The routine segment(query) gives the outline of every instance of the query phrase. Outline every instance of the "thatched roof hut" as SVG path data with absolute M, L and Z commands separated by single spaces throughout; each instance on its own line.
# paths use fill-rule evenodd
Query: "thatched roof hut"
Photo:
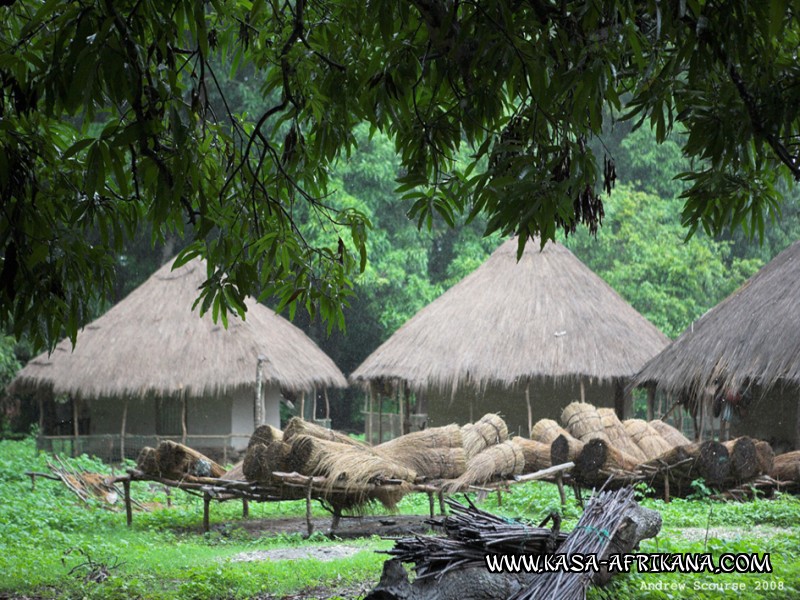
M 549 243 L 541 251 L 537 240 L 530 241 L 521 259 L 517 261 L 517 241 L 513 239 L 503 244 L 476 270 L 414 316 L 362 363 L 350 376 L 350 381 L 365 387 L 387 381 L 400 381 L 413 391 L 431 391 L 452 397 L 465 388 L 476 390 L 520 388 L 534 379 L 568 384 L 583 379 L 610 383 L 631 376 L 649 359 L 665 347 L 669 340 L 561 244 Z
M 363 384 L 375 379 L 396 379 L 405 381 L 414 389 L 437 388 L 444 391 L 466 385 L 481 386 L 491 382 L 511 387 L 524 379 L 543 376 L 558 379 L 583 376 L 600 380 L 632 376 L 649 359 L 665 347 L 669 340 L 561 244 L 549 243 L 540 252 L 537 241 L 529 241 L 521 260 L 516 259 L 517 241 L 511 239 L 498 248 L 485 263 L 413 317 L 363 362 L 350 376 L 351 382 Z
M 754 384 L 766 389 L 781 383 L 800 384 L 800 242 L 795 242 L 748 280 L 736 291 L 693 323 L 683 334 L 664 350 L 646 363 L 633 380 L 633 385 L 656 384 L 659 389 L 672 394 L 687 393 L 694 396 L 716 381 L 715 385 L 737 390 Z
M 53 392 L 83 398 L 126 396 L 169 395 L 181 390 L 190 395 L 219 394 L 240 386 L 253 387 L 259 354 L 265 356 L 264 381 L 292 391 L 312 390 L 315 386 L 346 387 L 346 379 L 330 358 L 298 328 L 266 307 L 248 298 L 246 320 L 230 317 L 227 331 L 220 323 L 214 324 L 210 314 L 199 317 L 199 309 L 190 310 L 207 275 L 205 263 L 197 258 L 172 272 L 171 260 L 110 310 L 80 331 L 74 351 L 69 340 L 62 340 L 51 354 L 45 352 L 34 358 L 21 370 L 12 384 L 13 389 L 52 385 Z
M 706 420 L 710 419 L 712 434 L 718 414 L 731 424 L 731 433 L 767 439 L 778 448 L 800 447 L 800 408 L 798 404 L 798 388 L 800 384 L 800 242 L 795 242 L 748 280 L 736 291 L 693 323 L 684 333 L 662 352 L 649 361 L 632 380 L 632 386 L 648 386 L 680 401 L 695 417 L 696 436 L 704 436 Z M 722 409 L 720 397 L 731 400 L 733 414 Z M 720 434 L 724 435 L 725 423 L 719 422 Z
M 257 420 L 279 426 L 281 395 L 303 394 L 316 388 L 346 387 L 347 381 L 333 362 L 302 331 L 266 307 L 248 298 L 245 321 L 231 315 L 227 328 L 191 308 L 207 275 L 206 263 L 196 259 L 173 271 L 172 260 L 116 305 L 79 332 L 74 350 L 68 340 L 62 340 L 51 354 L 44 353 L 32 359 L 9 386 L 10 393 L 38 392 L 40 419 L 40 448 L 57 449 L 55 444 L 70 437 L 72 453 L 90 452 L 114 461 L 121 456 L 135 456 L 142 447 L 156 445 L 160 439 L 175 438 L 207 452 L 222 447 L 223 457 L 246 446 Z M 261 400 L 255 402 L 258 364 L 261 372 Z

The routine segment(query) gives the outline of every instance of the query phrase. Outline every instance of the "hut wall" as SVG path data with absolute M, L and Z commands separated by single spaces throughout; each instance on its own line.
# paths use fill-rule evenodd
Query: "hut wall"
M 231 438 L 231 445 L 234 449 L 241 450 L 246 448 L 254 428 L 254 390 L 250 388 L 242 388 L 233 395 L 231 414 L 231 433 L 238 434 L 245 434 L 245 436 Z M 276 386 L 268 385 L 264 391 L 265 409 L 264 419 L 267 424 L 280 428 L 280 402 L 281 398 L 280 389 Z
M 225 435 L 231 433 L 231 416 L 232 398 L 228 395 L 220 397 L 205 396 L 198 398 L 188 398 L 187 411 L 188 430 L 190 434 L 211 435 Z
M 769 441 L 776 453 L 788 451 L 797 447 L 796 432 L 798 414 L 800 399 L 800 386 L 777 386 L 765 392 L 758 388 L 753 389 L 749 394 L 751 399 L 746 409 L 746 414 L 739 416 L 734 416 L 731 425 L 731 438 L 744 435 Z
M 478 419 L 488 412 L 497 412 L 505 419 L 510 434 L 528 435 L 528 416 L 524 385 L 511 389 L 505 389 L 491 386 L 479 397 L 472 389 L 465 389 L 457 394 L 451 403 L 449 393 L 430 391 L 426 394 L 429 427 L 446 425 L 450 423 L 464 424 Z M 543 418 L 559 420 L 561 412 L 570 402 L 580 399 L 580 385 L 576 382 L 561 382 L 556 384 L 546 381 L 531 383 L 529 392 L 534 423 Z M 613 383 L 591 383 L 584 384 L 585 401 L 600 407 L 614 407 L 615 389 Z M 632 410 L 632 401 L 627 397 L 624 418 L 630 417 Z

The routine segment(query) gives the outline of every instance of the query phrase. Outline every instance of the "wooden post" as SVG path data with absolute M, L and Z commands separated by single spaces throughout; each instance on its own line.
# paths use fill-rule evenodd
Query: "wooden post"
M 203 497 L 204 508 L 203 509 L 203 528 L 204 532 L 210 532 L 210 514 L 209 516 L 211 496 L 208 492 L 204 492 Z
M 444 502 L 444 494 L 441 488 L 438 492 L 438 497 L 440 512 L 441 515 L 446 515 L 446 506 Z
M 314 386 L 313 390 L 312 413 L 310 421 L 315 422 L 317 418 L 317 390 Z
M 78 416 L 79 418 L 78 404 L 79 400 L 77 398 L 73 398 L 73 441 L 72 456 L 78 456 L 78 447 L 79 429 Z
M 185 391 L 182 387 L 180 394 L 181 398 L 181 420 L 182 440 L 182 444 L 186 445 L 187 443 L 188 432 L 187 419 L 187 404 L 185 395 Z
M 382 420 L 383 410 L 383 397 L 379 392 L 378 396 L 379 412 L 379 426 L 378 444 L 383 443 L 383 424 Z
M 582 403 L 585 402 L 585 386 L 583 377 L 582 376 L 579 378 L 580 390 L 580 400 Z
M 365 430 L 368 444 L 373 444 L 373 424 L 372 417 L 373 411 L 374 393 L 372 384 L 370 382 L 369 387 L 369 400 L 366 425 Z
M 614 404 L 614 408 L 617 416 L 621 421 L 625 419 L 625 396 L 623 382 L 622 378 L 617 378 L 614 382 L 615 391 Z
M 399 406 L 398 410 L 400 436 L 406 433 L 404 425 L 403 395 L 402 384 L 398 382 L 397 394 L 398 404 Z
M 263 380 L 263 368 L 266 357 L 260 354 L 257 358 L 254 405 L 254 428 L 264 424 L 264 405 L 262 396 Z
M 656 389 L 654 385 L 647 385 L 647 418 L 648 422 L 654 420 L 655 397 Z
M 566 499 L 563 481 L 563 474 L 559 471 L 556 476 L 556 481 L 561 503 L 562 511 L 566 505 Z
M 323 389 L 325 404 L 325 419 L 328 420 L 330 419 L 330 404 L 328 395 L 327 391 L 327 387 L 323 388 Z
M 670 501 L 670 496 L 669 477 L 667 473 L 665 473 L 663 477 L 664 485 L 664 499 L 665 503 L 669 503 Z
M 121 461 L 125 461 L 125 447 L 126 425 L 128 406 L 128 398 L 126 397 L 123 408 L 121 427 L 120 442 L 120 457 Z
M 525 394 L 527 409 L 528 438 L 532 437 L 533 419 L 533 415 L 529 391 L 530 381 L 528 381 L 525 390 Z
M 305 501 L 306 499 L 306 516 L 307 532 L 309 538 L 313 533 L 312 510 L 311 506 L 312 500 L 312 490 L 313 478 L 309 478 L 306 488 Z
M 305 420 L 305 391 L 302 391 L 301 394 L 299 415 L 301 419 Z
M 434 497 L 433 492 L 427 492 L 428 497 L 429 501 L 429 509 L 430 517 L 433 518 L 435 517 L 435 510 Z
M 799 398 L 796 407 L 796 419 L 795 436 L 794 445 L 795 449 L 800 449 L 800 400 Z
M 242 510 L 242 515 L 243 519 L 249 518 L 249 502 L 246 498 L 242 500 L 243 505 Z
M 126 522 L 128 527 L 132 527 L 132 510 L 130 490 L 130 479 L 129 477 L 123 480 L 124 500 L 126 512 Z

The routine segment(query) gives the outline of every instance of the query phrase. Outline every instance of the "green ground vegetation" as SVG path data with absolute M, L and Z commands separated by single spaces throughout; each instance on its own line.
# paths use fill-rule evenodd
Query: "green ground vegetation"
M 324 597 L 353 597 L 355 589 L 364 589 L 378 581 L 384 557 L 375 551 L 389 549 L 391 542 L 372 537 L 343 543 L 364 549 L 348 557 L 326 562 L 310 559 L 234 562 L 230 558 L 241 553 L 290 547 L 337 544 L 319 534 L 303 540 L 301 524 L 296 533 L 275 534 L 263 529 L 257 533 L 244 529 L 239 502 L 212 505 L 212 532 L 201 533 L 202 500 L 174 491 L 172 508 L 167 508 L 163 489 L 140 481 L 133 484 L 133 497 L 152 506 L 150 512 L 136 512 L 132 528 L 126 527 L 124 512 L 84 505 L 60 483 L 39 479 L 33 492 L 25 470 L 46 471 L 47 454 L 36 453 L 33 439 L 19 441 L 0 441 L 0 595 L 35 595 L 45 598 L 142 598 L 165 599 L 299 597 L 316 592 Z M 719 589 L 707 589 L 710 584 L 738 584 L 737 596 L 744 599 L 800 598 L 800 499 L 787 495 L 742 504 L 711 502 L 699 485 L 697 497 L 668 503 L 643 498 L 643 505 L 660 510 L 665 524 L 659 537 L 642 543 L 642 552 L 709 552 L 716 557 L 727 552 L 769 552 L 774 572 L 768 575 L 658 574 L 633 573 L 617 577 L 607 591 L 592 591 L 592 598 L 651 599 L 681 598 L 710 599 L 725 596 Z M 494 493 L 482 501 L 483 509 L 537 524 L 551 511 L 560 509 L 557 489 L 548 483 L 531 483 L 516 487 L 500 499 Z M 251 519 L 273 519 L 304 516 L 305 507 L 302 501 L 251 505 Z M 424 495 L 412 495 L 401 502 L 400 514 L 427 514 L 428 502 Z M 86 456 L 70 460 L 71 464 L 91 471 L 108 472 L 108 467 Z M 581 511 L 571 498 L 564 512 L 564 530 L 572 529 Z M 92 581 L 90 576 L 105 567 L 110 577 L 101 582 Z M 683 591 L 657 589 L 658 583 L 663 587 L 684 585 Z M 315 517 L 328 515 L 315 506 Z

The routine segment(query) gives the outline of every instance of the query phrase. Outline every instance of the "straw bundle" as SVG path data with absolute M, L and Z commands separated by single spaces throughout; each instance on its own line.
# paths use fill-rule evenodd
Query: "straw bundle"
M 585 446 L 584 442 L 576 439 L 566 431 L 554 439 L 550 446 L 551 460 L 553 465 L 563 464 L 569 461 L 574 462 Z
M 623 475 L 633 472 L 636 467 L 636 462 L 608 442 L 599 438 L 595 438 L 586 443 L 583 449 L 575 461 L 574 475 L 581 481 L 589 485 L 599 485 L 605 482 L 610 475 Z
M 287 470 L 289 462 L 289 457 L 291 450 L 291 445 L 282 441 L 276 441 L 269 444 L 255 443 L 248 447 L 242 466 L 244 477 L 249 481 L 269 481 L 274 471 L 282 472 Z
M 622 423 L 613 408 L 598 408 L 597 411 L 601 418 L 605 432 L 609 439 L 612 445 L 626 454 L 632 459 L 638 462 L 644 462 L 648 459 L 644 453 L 629 436 Z
M 565 435 L 570 438 L 575 439 L 569 432 L 560 426 L 556 421 L 549 419 L 542 419 L 537 422 L 534 425 L 531 432 L 530 439 L 547 444 L 551 444 L 560 435 Z
M 623 422 L 623 426 L 630 437 L 642 451 L 649 460 L 656 458 L 673 448 L 667 441 L 658 434 L 658 432 L 645 421 L 641 419 L 628 419 Z
M 240 481 L 245 479 L 243 468 L 243 461 L 239 461 L 220 478 L 222 479 L 234 481 Z
M 467 459 L 462 443 L 462 430 L 456 424 L 444 427 L 432 428 L 404 435 L 372 448 L 376 454 L 415 471 L 417 476 L 429 479 L 454 479 L 463 474 L 466 468 Z
M 794 451 L 774 456 L 773 467 L 770 473 L 770 477 L 782 482 L 789 482 L 800 483 L 800 450 Z
M 758 461 L 755 442 L 750 438 L 746 436 L 722 443 L 728 452 L 731 464 L 731 472 L 735 479 L 739 481 L 747 481 L 761 474 Z
M 283 433 L 283 440 L 286 442 L 292 442 L 296 436 L 301 435 L 311 436 L 320 439 L 353 446 L 368 447 L 363 443 L 358 441 L 343 433 L 320 426 L 314 423 L 308 422 L 298 417 L 293 417 L 288 423 Z
M 756 455 L 759 471 L 765 474 L 770 474 L 773 469 L 775 455 L 771 446 L 767 441 L 755 441 Z
M 200 476 L 222 477 L 226 470 L 221 466 L 202 454 L 184 445 L 166 439 L 160 443 L 156 450 L 156 457 L 159 468 L 162 473 L 178 476 L 186 474 Z
M 488 447 L 502 442 L 508 440 L 508 431 L 506 423 L 498 414 L 488 413 L 474 424 L 467 424 L 461 428 L 464 449 L 468 460 L 476 455 Z
M 575 437 L 583 442 L 587 442 L 591 439 L 599 438 L 607 442 L 610 441 L 605 431 L 601 416 L 593 405 L 581 402 L 573 402 L 563 409 L 561 416 L 561 421 L 569 432 Z
M 659 419 L 656 419 L 648 422 L 672 447 L 686 445 L 692 442 L 682 433 L 678 429 Z
M 283 441 L 283 432 L 279 429 L 267 424 L 258 426 L 251 436 L 248 447 L 254 444 L 259 443 L 266 445 L 268 445 L 275 441 Z
M 536 441 L 516 436 L 510 442 L 519 447 L 522 452 L 524 459 L 524 468 L 523 473 L 530 473 L 550 467 L 552 465 L 551 458 L 551 449 L 549 445 Z
M 510 441 L 505 442 L 489 447 L 469 461 L 466 471 L 456 480 L 445 486 L 445 491 L 452 492 L 464 489 L 471 485 L 480 485 L 499 478 L 504 478 L 523 473 L 525 466 L 523 453 L 520 447 Z
M 156 449 L 147 446 L 142 448 L 137 458 L 137 468 L 147 474 L 155 476 L 160 476 L 160 471 L 156 455 Z

